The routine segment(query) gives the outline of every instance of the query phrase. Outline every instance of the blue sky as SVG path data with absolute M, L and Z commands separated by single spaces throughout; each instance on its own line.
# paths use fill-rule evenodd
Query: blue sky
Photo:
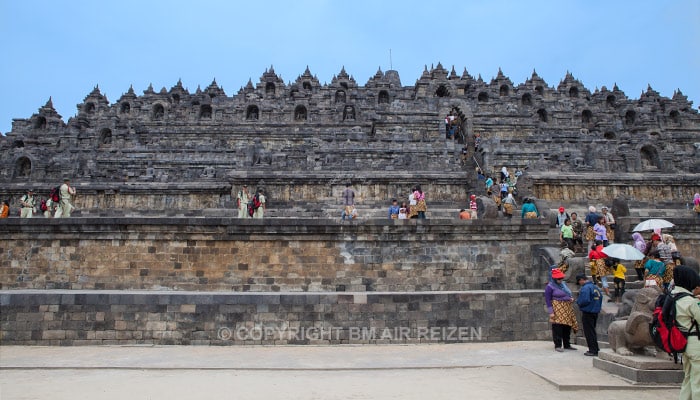
M 110 1 L 0 0 L 0 81 L 3 91 L 0 101 L 0 132 L 10 132 L 12 118 L 28 118 L 52 96 L 57 111 L 67 120 L 96 84 L 112 103 L 132 86 L 139 95 L 152 83 L 156 90 L 173 86 L 179 78 L 191 92 L 216 80 L 230 97 L 251 78 L 255 84 L 271 64 L 287 83 L 303 73 L 307 65 L 321 82 L 330 82 L 343 66 L 363 86 L 380 66 L 384 71 L 390 68 L 389 52 L 404 85 L 413 85 L 426 65 L 441 63 L 489 80 L 501 69 L 516 85 L 525 81 L 534 69 L 551 86 L 557 86 L 568 70 L 589 89 L 616 84 L 631 98 L 638 98 L 648 85 L 669 98 L 677 87 L 692 100 L 696 109 L 700 104 L 700 0 L 576 1 L 456 1 L 439 3 L 409 0 L 395 1 L 364 0 L 342 1 L 234 1 L 124 0 Z

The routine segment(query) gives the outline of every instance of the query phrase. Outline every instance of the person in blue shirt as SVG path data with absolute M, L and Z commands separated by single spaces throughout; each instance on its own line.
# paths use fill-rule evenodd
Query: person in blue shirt
M 388 213 L 388 218 L 391 219 L 398 219 L 400 207 L 399 207 L 397 199 L 392 199 L 392 204 L 389 208 Z
M 599 351 L 599 347 L 597 339 L 596 329 L 597 319 L 602 306 L 602 294 L 600 290 L 592 281 L 588 280 L 586 275 L 580 274 L 576 276 L 577 285 L 580 285 L 581 287 L 577 301 L 578 306 L 582 313 L 582 323 L 584 333 L 589 350 L 583 355 L 590 356 L 597 356 Z

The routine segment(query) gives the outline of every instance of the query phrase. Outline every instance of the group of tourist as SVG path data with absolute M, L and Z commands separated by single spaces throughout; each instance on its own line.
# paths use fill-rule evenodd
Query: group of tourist
M 20 218 L 32 218 L 36 215 L 42 215 L 46 218 L 65 218 L 70 217 L 74 207 L 71 201 L 76 194 L 76 187 L 70 186 L 70 178 L 65 178 L 60 186 L 54 191 L 53 189 L 47 198 L 43 199 L 36 197 L 34 189 L 28 189 L 25 194 L 20 197 L 18 204 Z M 9 201 L 3 201 L 0 205 L 0 218 L 7 218 L 10 214 L 10 205 Z
M 249 192 L 246 183 L 238 190 L 237 194 L 233 192 L 236 190 L 232 187 L 231 196 L 236 198 L 236 204 L 238 211 L 238 218 L 256 218 L 263 219 L 266 206 L 266 199 L 263 189 L 258 189 L 252 197 Z

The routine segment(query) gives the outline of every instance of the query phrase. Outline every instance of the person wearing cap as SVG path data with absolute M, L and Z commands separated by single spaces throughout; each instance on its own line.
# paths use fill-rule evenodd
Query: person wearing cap
M 614 218 L 612 214 L 606 206 L 601 207 L 602 216 L 604 217 L 604 223 L 606 230 L 606 235 L 609 242 L 614 242 L 615 235 L 614 231 L 616 227 L 616 223 Z
M 582 314 L 582 322 L 584 334 L 588 347 L 588 351 L 583 355 L 590 356 L 597 356 L 599 351 L 599 346 L 596 332 L 597 318 L 602 306 L 602 294 L 599 288 L 591 281 L 587 279 L 586 275 L 580 274 L 576 276 L 577 285 L 581 287 L 577 300 L 577 304 Z
M 237 193 L 236 197 L 238 212 L 238 218 L 249 218 L 248 208 L 248 204 L 250 200 L 247 185 L 244 184 L 241 189 Z
M 20 200 L 21 209 L 20 218 L 32 218 L 34 213 L 35 202 L 34 193 L 33 189 L 29 189 L 26 194 L 22 196 Z
M 570 219 L 570 217 L 563 206 L 560 206 L 558 210 L 556 227 L 560 228 L 564 226 L 565 221 Z
M 556 352 L 562 352 L 565 350 L 576 350 L 571 346 L 570 339 L 571 331 L 577 332 L 578 326 L 573 307 L 573 299 L 571 291 L 564 282 L 565 275 L 558 267 L 551 269 L 551 277 L 545 289 L 544 293 L 546 306 L 549 316 L 549 320 L 552 324 L 552 336 Z
M 60 200 L 58 204 L 56 209 L 55 218 L 66 218 L 71 216 L 71 213 L 74 207 L 71 202 L 72 198 L 76 193 L 75 188 L 70 185 L 70 178 L 64 178 L 64 183 L 60 187 L 59 192 Z
M 700 332 L 697 324 L 700 319 L 700 308 L 697 297 L 700 293 L 700 275 L 689 267 L 679 266 L 673 270 L 673 278 L 675 286 L 671 293 L 677 297 L 675 304 L 676 310 L 676 320 L 681 331 L 688 334 L 686 350 L 682 355 L 682 362 L 684 374 L 680 392 L 680 399 L 700 399 Z

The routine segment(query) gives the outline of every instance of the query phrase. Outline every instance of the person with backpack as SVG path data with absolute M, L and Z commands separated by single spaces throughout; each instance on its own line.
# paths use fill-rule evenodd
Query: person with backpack
M 21 211 L 20 216 L 22 218 L 32 218 L 34 213 L 35 202 L 34 193 L 33 189 L 29 189 L 25 195 L 20 198 Z
M 581 318 L 583 327 L 584 335 L 586 339 L 588 350 L 584 355 L 587 356 L 597 356 L 599 351 L 599 345 L 597 339 L 596 327 L 598 315 L 602 307 L 602 294 L 599 288 L 591 281 L 587 279 L 586 275 L 580 274 L 576 276 L 577 285 L 581 286 L 577 302 L 582 314 Z
M 700 339 L 698 329 L 698 321 L 700 321 L 700 305 L 697 297 L 700 293 L 700 275 L 689 267 L 679 265 L 673 272 L 675 287 L 672 291 L 675 301 L 676 320 L 678 327 L 687 337 L 687 344 L 682 356 L 682 361 L 684 373 L 684 379 L 681 386 L 680 399 L 700 399 Z
M 252 204 L 253 202 L 254 213 L 252 217 L 262 219 L 264 216 L 264 212 L 266 208 L 265 204 L 266 200 L 263 189 L 259 189 L 257 194 L 253 197 Z

